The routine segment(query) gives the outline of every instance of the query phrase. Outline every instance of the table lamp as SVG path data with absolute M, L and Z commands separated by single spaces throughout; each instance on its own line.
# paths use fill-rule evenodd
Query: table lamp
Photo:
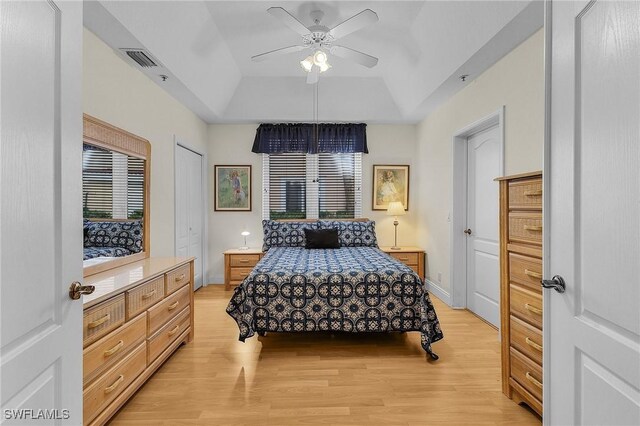
M 394 216 L 394 245 L 390 250 L 398 250 L 402 249 L 397 245 L 397 228 L 399 223 L 397 216 L 404 215 L 406 214 L 404 207 L 402 202 L 395 201 L 389 203 L 387 211 L 387 215 Z
M 250 247 L 247 246 L 247 236 L 251 235 L 249 231 L 244 231 L 240 233 L 244 238 L 244 245 L 241 247 L 238 248 L 241 250 L 246 250 Z

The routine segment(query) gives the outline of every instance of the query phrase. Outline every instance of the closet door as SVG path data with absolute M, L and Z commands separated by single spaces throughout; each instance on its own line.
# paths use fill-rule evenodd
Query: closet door
M 188 256 L 195 256 L 194 269 L 194 289 L 200 288 L 203 284 L 203 220 L 204 216 L 203 199 L 203 186 L 202 177 L 203 159 L 201 155 L 187 150 L 187 156 L 189 165 L 187 175 L 188 183 L 188 233 L 189 237 Z
M 203 159 L 201 155 L 179 145 L 176 152 L 176 256 L 195 257 L 194 268 L 194 289 L 200 288 L 203 284 L 204 232 L 203 170 Z

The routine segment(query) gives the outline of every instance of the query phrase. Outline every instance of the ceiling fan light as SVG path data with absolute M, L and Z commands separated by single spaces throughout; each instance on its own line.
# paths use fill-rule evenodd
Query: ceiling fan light
M 328 62 L 324 62 L 319 65 L 320 71 L 322 73 L 330 69 L 331 67 L 331 66 Z
M 327 59 L 327 54 L 321 50 L 319 50 L 314 53 L 313 58 L 313 63 L 318 66 L 322 66 L 321 65 L 326 63 L 328 58 Z
M 303 69 L 307 72 L 311 72 L 313 65 L 314 65 L 313 58 L 312 56 L 308 56 L 308 57 L 301 61 L 300 64 Z

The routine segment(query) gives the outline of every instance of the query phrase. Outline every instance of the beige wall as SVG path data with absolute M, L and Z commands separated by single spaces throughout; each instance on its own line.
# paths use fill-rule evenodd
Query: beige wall
M 174 137 L 201 152 L 207 152 L 207 124 L 142 73 L 125 62 L 108 46 L 86 28 L 84 32 L 83 71 L 83 111 L 88 114 L 149 140 L 152 147 L 151 178 L 151 254 L 155 256 L 174 256 Z
M 372 164 L 407 164 L 411 166 L 410 209 L 407 215 L 400 218 L 399 241 L 400 245 L 417 245 L 427 250 L 427 275 L 436 282 L 438 272 L 442 272 L 442 282 L 437 283 L 445 292 L 449 292 L 449 223 L 447 219 L 451 205 L 452 159 L 451 138 L 456 131 L 505 106 L 505 171 L 509 174 L 541 169 L 543 132 L 543 32 L 539 31 L 441 106 L 418 125 L 369 125 L 367 131 L 370 154 L 363 156 L 363 216 L 376 220 L 380 245 L 393 244 L 393 218 L 371 210 Z M 143 74 L 126 63 L 92 33 L 84 30 L 84 71 L 83 90 L 84 112 L 150 140 L 152 145 L 151 214 L 152 254 L 156 256 L 174 255 L 174 137 L 209 156 L 209 189 L 213 192 L 213 164 L 249 164 L 253 165 L 252 200 L 253 210 L 249 212 L 213 212 L 212 204 L 208 209 L 209 231 L 209 260 L 204 282 L 223 283 L 223 250 L 241 245 L 240 231 L 250 230 L 249 245 L 259 247 L 262 243 L 261 218 L 261 156 L 250 152 L 257 125 L 208 125 Z
M 543 53 L 543 30 L 540 30 L 481 75 L 432 113 L 417 126 L 417 162 L 420 170 L 418 182 L 420 220 L 418 226 L 419 241 L 427 251 L 427 277 L 446 292 L 450 292 L 450 225 L 448 218 L 452 200 L 452 137 L 459 130 L 495 112 L 504 105 L 505 109 L 505 174 L 514 174 L 542 169 L 544 118 L 544 76 Z M 437 281 L 438 272 L 442 273 L 442 282 Z
M 262 156 L 251 152 L 257 124 L 250 125 L 209 125 L 209 187 L 213 188 L 213 166 L 228 164 L 252 164 L 252 212 L 214 212 L 212 207 L 209 212 L 209 270 L 207 275 L 210 283 L 222 283 L 224 274 L 223 255 L 224 250 L 242 245 L 241 232 L 245 229 L 252 233 L 248 238 L 249 247 L 262 247 L 261 211 L 262 167 Z M 371 210 L 372 198 L 372 164 L 409 164 L 411 168 L 411 183 L 416 179 L 415 173 L 416 127 L 412 125 L 369 125 L 367 129 L 368 144 L 370 153 L 363 156 L 363 216 L 376 221 L 378 238 L 381 245 L 393 245 L 393 218 L 386 216 L 384 212 Z M 417 215 L 416 202 L 417 192 L 412 183 L 410 189 L 410 209 L 407 215 L 400 217 L 399 234 L 399 243 L 405 245 L 417 245 L 416 231 Z

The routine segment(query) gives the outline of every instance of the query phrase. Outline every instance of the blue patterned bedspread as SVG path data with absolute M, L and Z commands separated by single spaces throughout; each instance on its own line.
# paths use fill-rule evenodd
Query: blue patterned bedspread
M 421 345 L 433 358 L 438 359 L 431 349 L 431 344 L 443 338 L 436 313 L 421 279 L 407 266 L 374 247 L 345 247 L 338 249 L 308 249 L 297 247 L 276 247 L 270 249 L 234 293 L 227 307 L 227 312 L 238 324 L 241 342 L 259 332 L 340 331 L 355 332 L 421 331 Z

